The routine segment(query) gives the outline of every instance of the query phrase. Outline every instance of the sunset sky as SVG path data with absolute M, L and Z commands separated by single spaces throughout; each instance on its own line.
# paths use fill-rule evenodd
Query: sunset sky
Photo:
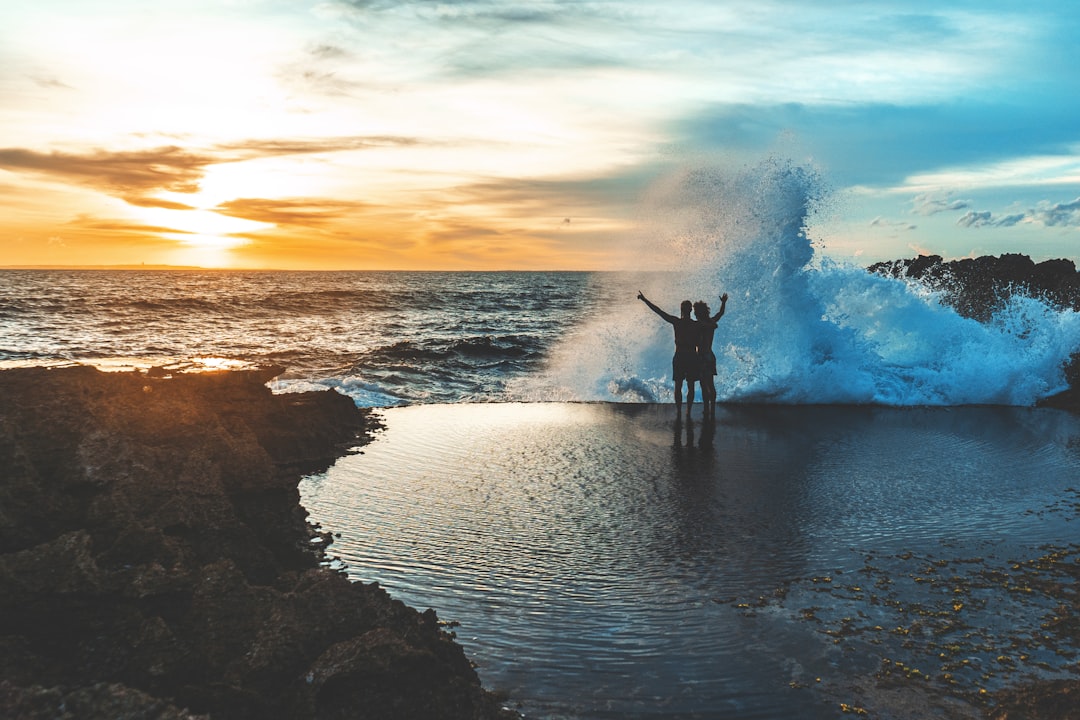
M 36 1 L 0 3 L 0 266 L 137 264 L 316 269 L 604 269 L 642 218 L 642 198 L 664 175 L 698 163 L 739 165 L 777 154 L 816 169 L 832 192 L 830 213 L 811 229 L 832 256 L 864 263 L 928 252 L 952 257 L 1020 251 L 1040 260 L 1080 255 L 1080 8 L 1057 0 L 1007 1 L 819 0 L 547 2 L 338 0 Z

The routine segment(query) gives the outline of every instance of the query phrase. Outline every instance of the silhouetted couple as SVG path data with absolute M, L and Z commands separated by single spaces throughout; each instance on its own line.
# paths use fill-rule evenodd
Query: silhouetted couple
M 680 304 L 681 317 L 676 317 L 658 308 L 639 291 L 637 297 L 658 315 L 674 326 L 675 352 L 672 363 L 672 371 L 675 388 L 674 392 L 677 414 L 681 412 L 683 397 L 683 384 L 686 383 L 688 392 L 686 414 L 689 419 L 695 393 L 695 382 L 700 380 L 704 417 L 715 417 L 716 390 L 713 378 L 716 374 L 716 358 L 712 348 L 714 334 L 719 320 L 725 313 L 728 296 L 725 292 L 720 296 L 721 304 L 717 314 L 710 316 L 710 308 L 703 300 L 696 303 L 685 300 Z M 692 310 L 696 318 L 691 317 Z

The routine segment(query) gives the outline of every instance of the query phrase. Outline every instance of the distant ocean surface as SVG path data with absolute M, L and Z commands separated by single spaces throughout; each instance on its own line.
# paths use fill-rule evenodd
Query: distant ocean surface
M 212 366 L 223 359 L 285 366 L 281 389 L 303 389 L 313 385 L 336 387 L 363 406 L 498 400 L 506 396 L 509 383 L 538 369 L 556 342 L 568 332 L 578 315 L 601 300 L 608 285 L 603 277 L 583 273 L 338 272 L 131 271 L 0 271 L 0 360 L 10 364 L 67 361 L 95 364 L 165 365 L 190 362 Z

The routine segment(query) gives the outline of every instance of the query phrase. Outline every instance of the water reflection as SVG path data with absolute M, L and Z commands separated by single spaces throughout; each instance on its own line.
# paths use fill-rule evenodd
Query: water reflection
M 990 543 L 1036 545 L 1072 536 L 1065 523 L 1027 513 L 1057 501 L 1080 469 L 1077 418 L 1057 411 L 1010 408 L 897 409 L 858 407 L 725 407 L 713 422 L 675 420 L 668 406 L 589 404 L 411 406 L 384 411 L 386 430 L 376 442 L 301 487 L 312 518 L 343 536 L 334 546 L 359 580 L 378 580 L 397 597 L 463 624 L 458 633 L 488 686 L 508 691 L 532 717 L 830 717 L 832 708 L 786 691 L 792 681 L 838 671 L 833 648 L 805 624 L 779 614 L 748 621 L 736 601 L 767 596 L 795 578 L 857 569 L 867 552 L 974 547 Z

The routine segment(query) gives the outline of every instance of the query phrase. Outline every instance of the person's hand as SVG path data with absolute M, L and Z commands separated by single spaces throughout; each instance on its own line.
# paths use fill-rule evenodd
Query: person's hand
M 641 291 L 638 291 L 637 298 L 637 299 L 642 300 L 646 299 L 644 297 L 644 296 Z
M 720 297 L 722 303 L 726 303 L 728 299 L 728 295 L 727 293 L 723 293 Z

